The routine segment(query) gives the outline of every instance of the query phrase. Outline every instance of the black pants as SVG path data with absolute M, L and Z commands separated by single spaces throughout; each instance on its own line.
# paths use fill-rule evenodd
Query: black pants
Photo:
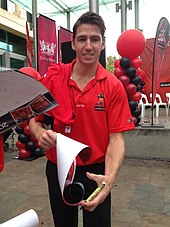
M 48 183 L 49 195 L 52 212 L 55 225 L 55 227 L 78 227 L 78 206 L 70 206 L 64 203 L 62 198 L 59 184 L 57 174 L 57 166 L 51 162 L 47 160 L 46 171 L 47 179 Z M 102 227 L 111 227 L 111 219 L 110 215 L 111 203 L 111 195 L 109 194 L 103 203 L 98 206 L 93 212 L 88 212 L 90 211 L 83 210 L 83 227 L 93 227 L 97 226 Z M 86 177 L 86 172 L 88 171 L 92 173 L 100 174 L 104 174 L 104 163 L 100 164 L 97 164 L 80 167 L 76 167 L 76 171 L 74 181 L 78 181 L 84 184 L 85 190 L 85 199 L 95 190 L 97 186 L 95 182 L 91 180 Z

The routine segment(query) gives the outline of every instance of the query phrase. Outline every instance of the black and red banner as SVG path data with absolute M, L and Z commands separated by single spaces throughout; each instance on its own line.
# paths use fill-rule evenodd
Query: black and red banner
M 37 49 L 38 47 L 37 54 L 37 67 L 40 74 L 42 76 L 46 73 L 48 68 L 52 63 L 56 63 L 57 61 L 57 44 L 56 29 L 56 25 L 55 21 L 40 14 L 37 19 Z
M 73 51 L 71 47 L 72 36 L 72 32 L 71 31 L 60 26 L 58 29 L 58 60 L 59 62 L 63 62 L 66 63 L 64 59 L 63 60 L 64 56 L 62 56 L 62 48 L 65 48 L 66 46 L 67 52 L 67 57 L 70 53 L 72 54 L 71 50 Z
M 156 33 L 156 35 L 154 43 L 153 57 L 152 74 L 152 106 L 153 108 L 154 104 L 155 97 L 160 85 L 160 76 L 164 59 L 166 49 L 168 44 L 169 36 L 169 32 L 170 28 L 168 20 L 164 17 L 162 17 L 159 22 Z

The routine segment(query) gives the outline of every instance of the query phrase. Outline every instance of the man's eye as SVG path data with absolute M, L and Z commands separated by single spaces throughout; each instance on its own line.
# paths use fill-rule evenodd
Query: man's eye
M 100 39 L 96 37 L 97 38 L 92 38 L 91 40 L 92 42 L 96 42 L 100 41 Z
M 85 41 L 85 38 L 80 38 L 76 41 L 82 42 Z

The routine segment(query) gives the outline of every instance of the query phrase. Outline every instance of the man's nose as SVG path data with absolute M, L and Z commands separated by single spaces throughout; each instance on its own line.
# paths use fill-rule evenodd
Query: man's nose
M 85 45 L 86 49 L 91 49 L 92 48 L 92 44 L 90 39 L 87 39 L 86 43 L 86 47 Z

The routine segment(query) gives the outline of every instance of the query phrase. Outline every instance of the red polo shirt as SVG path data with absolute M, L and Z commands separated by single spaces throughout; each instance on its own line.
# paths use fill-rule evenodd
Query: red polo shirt
M 55 119 L 53 127 L 54 130 L 66 136 L 89 146 L 92 150 L 92 152 L 85 151 L 83 155 L 80 154 L 77 158 L 77 165 L 99 163 L 104 161 L 110 133 L 122 132 L 133 129 L 134 125 L 129 107 L 126 93 L 122 84 L 116 77 L 106 70 L 99 64 L 95 77 L 87 84 L 83 91 L 80 90 L 75 82 L 70 78 L 73 65 L 75 61 L 70 64 L 67 64 L 64 70 L 64 75 L 61 75 L 61 70 L 58 70 L 58 65 L 56 73 L 54 73 L 55 69 L 53 65 L 52 70 L 48 72 L 46 77 L 42 81 L 59 103 L 59 106 L 49 112 L 50 115 Z M 45 153 L 48 159 L 56 163 L 56 152 L 54 147 Z M 68 102 L 66 112 L 65 110 L 64 116 L 68 116 L 67 123 L 61 120 L 61 104 L 64 109 L 62 98 L 64 103 Z M 62 85 L 56 81 L 61 80 L 65 76 L 65 84 L 62 89 Z M 71 115 L 73 119 L 69 121 Z M 59 67 L 63 67 L 61 63 Z M 56 75 L 58 71 L 60 74 Z

